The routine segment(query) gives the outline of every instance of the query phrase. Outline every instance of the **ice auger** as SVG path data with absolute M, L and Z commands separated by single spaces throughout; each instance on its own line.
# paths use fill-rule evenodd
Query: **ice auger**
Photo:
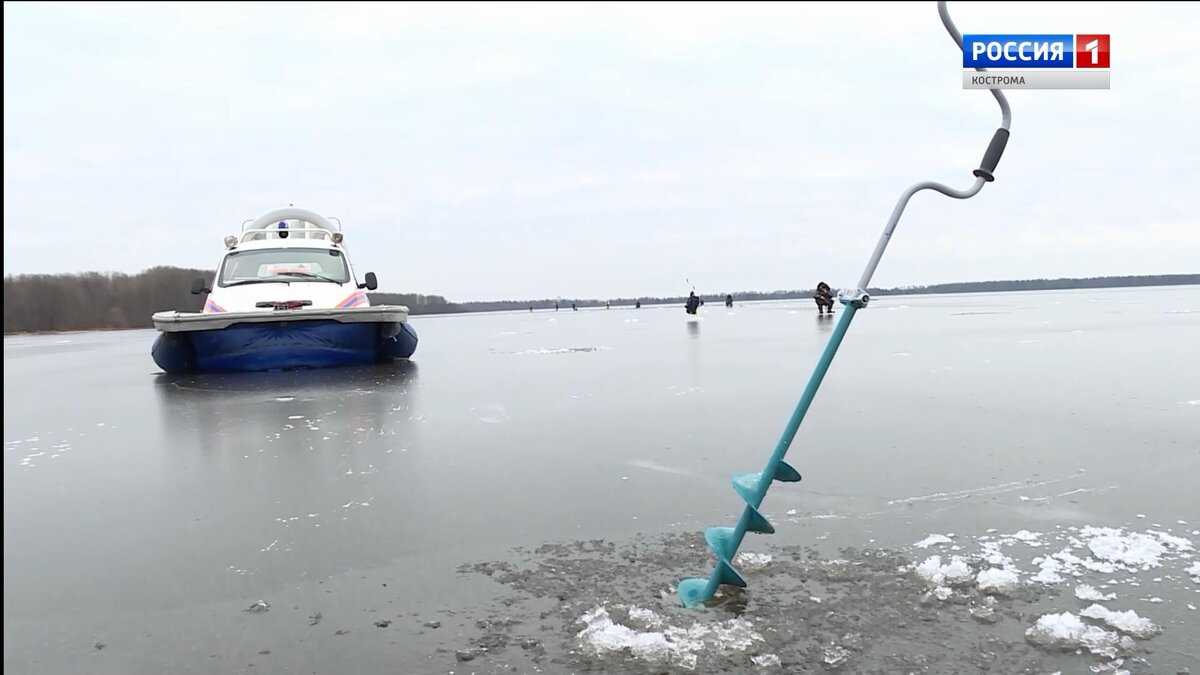
M 732 562 L 747 532 L 770 534 L 776 530 L 759 510 L 772 481 L 799 482 L 802 476 L 784 458 L 857 310 L 866 307 L 870 299 L 866 291 L 881 257 L 910 198 L 919 191 L 930 189 L 956 199 L 967 199 L 978 193 L 986 183 L 994 180 L 993 174 L 1007 143 L 1011 118 L 1008 102 L 1000 89 L 991 89 L 1002 112 L 1002 124 L 995 132 L 979 167 L 973 171 L 976 181 L 967 190 L 957 190 L 935 182 L 920 182 L 904 191 L 895 207 L 855 290 L 839 292 L 838 298 L 844 309 L 784 431 L 762 472 L 735 475 L 732 480 L 733 489 L 746 504 L 735 527 L 711 527 L 704 532 L 705 540 L 718 559 L 709 577 L 683 579 L 678 586 L 678 596 L 685 606 L 694 607 L 710 600 L 720 585 L 746 587 L 746 582 L 733 566 Z M 963 39 L 950 17 L 944 2 L 937 2 L 938 11 L 943 24 L 961 50 Z

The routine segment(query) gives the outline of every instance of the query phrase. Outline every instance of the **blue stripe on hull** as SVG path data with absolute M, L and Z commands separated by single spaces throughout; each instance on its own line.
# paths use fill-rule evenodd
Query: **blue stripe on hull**
M 366 365 L 398 358 L 408 358 L 415 351 L 417 340 L 415 331 L 406 323 L 396 338 L 380 339 L 380 325 L 373 323 L 342 323 L 331 320 L 315 321 L 256 323 L 239 324 L 220 330 L 168 333 L 160 334 L 152 349 L 152 355 L 157 365 L 168 373 L 189 372 L 242 372 Z

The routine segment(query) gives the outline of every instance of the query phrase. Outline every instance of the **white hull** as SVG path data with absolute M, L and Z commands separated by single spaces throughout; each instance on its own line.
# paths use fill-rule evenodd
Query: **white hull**
M 370 323 L 389 324 L 382 337 L 392 337 L 400 331 L 400 325 L 408 321 L 408 308 L 404 306 L 388 306 L 384 305 L 353 308 L 306 309 L 241 312 L 198 313 L 171 311 L 155 313 L 152 318 L 155 328 L 162 332 L 182 332 L 220 330 L 236 324 L 294 322 L 320 320 L 332 320 L 344 323 Z

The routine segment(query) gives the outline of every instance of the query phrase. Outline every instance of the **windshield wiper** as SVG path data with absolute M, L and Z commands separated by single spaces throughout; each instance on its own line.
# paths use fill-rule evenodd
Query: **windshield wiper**
M 267 279 L 246 279 L 244 280 L 234 281 L 223 284 L 224 287 L 228 287 L 261 283 L 281 283 L 290 284 L 291 282 L 287 280 Z
M 275 275 L 276 276 L 295 276 L 303 278 L 308 278 L 317 279 L 333 283 L 341 284 L 341 282 L 335 279 L 318 274 L 302 271 L 289 271 L 291 272 L 286 272 Z

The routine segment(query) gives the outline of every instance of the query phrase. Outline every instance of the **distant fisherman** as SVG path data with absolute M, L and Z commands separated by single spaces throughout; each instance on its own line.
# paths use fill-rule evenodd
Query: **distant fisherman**
M 698 298 L 693 290 L 690 294 L 686 304 L 686 313 L 693 315 L 697 314 L 701 302 L 699 296 Z
M 819 315 L 824 314 L 827 308 L 829 314 L 833 314 L 833 309 L 834 303 L 832 290 L 829 285 L 822 281 L 818 284 L 814 295 L 814 299 L 818 307 Z
M 731 294 L 727 294 L 725 301 L 726 308 L 732 308 L 734 303 L 733 301 L 733 297 Z
M 635 307 L 636 309 L 640 309 L 641 305 L 640 299 L 639 298 L 636 302 Z

